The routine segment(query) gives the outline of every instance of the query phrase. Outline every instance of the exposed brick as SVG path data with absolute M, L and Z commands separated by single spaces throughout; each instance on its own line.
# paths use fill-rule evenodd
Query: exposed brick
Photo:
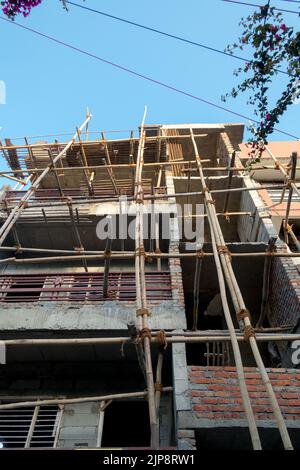
M 243 409 L 243 404 L 234 367 L 211 367 L 191 366 L 189 370 L 192 404 L 194 410 L 197 418 L 219 420 L 230 420 L 245 419 L 245 415 Z M 300 372 L 297 370 L 282 369 L 269 369 L 268 373 L 280 406 L 284 416 L 290 420 L 300 420 Z M 274 415 L 264 385 L 262 384 L 259 372 L 254 368 L 245 368 L 246 382 L 254 412 L 258 420 L 275 421 Z M 201 383 L 204 389 L 197 390 L 192 387 L 197 387 L 197 383 Z

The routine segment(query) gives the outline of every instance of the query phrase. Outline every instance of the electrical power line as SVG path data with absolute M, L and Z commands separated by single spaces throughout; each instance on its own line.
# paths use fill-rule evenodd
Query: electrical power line
M 220 0 L 224 2 L 237 4 L 247 6 L 257 7 L 261 8 L 265 5 L 260 5 L 256 4 L 248 3 L 235 0 Z M 299 12 L 292 10 L 283 9 L 279 8 L 273 8 L 277 11 L 289 13 L 295 14 L 299 15 Z
M 10 24 L 33 33 L 75 51 L 105 63 L 123 71 L 170 90 L 193 99 L 231 114 L 241 118 L 256 123 L 260 123 L 257 120 L 231 110 L 231 109 L 222 106 L 183 90 L 150 77 L 101 57 L 72 45 L 29 27 L 28 27 L 16 22 L 0 16 L 0 19 Z M 300 137 L 294 135 L 276 128 L 273 130 L 299 141 Z
M 94 13 L 128 24 L 142 29 L 146 30 L 183 42 L 211 51 L 233 58 L 240 60 L 245 62 L 252 63 L 252 61 L 242 57 L 234 54 L 228 53 L 224 51 L 184 38 L 149 26 L 143 25 L 133 21 L 120 17 L 98 10 L 67 0 L 65 0 L 65 4 L 66 3 L 71 5 L 88 11 Z M 277 72 L 282 74 L 289 75 L 289 73 L 279 69 L 276 69 Z

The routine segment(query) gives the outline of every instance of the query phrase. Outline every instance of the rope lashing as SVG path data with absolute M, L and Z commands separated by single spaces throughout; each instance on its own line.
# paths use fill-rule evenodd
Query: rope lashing
M 163 391 L 163 385 L 161 383 L 157 382 L 155 384 L 154 382 L 154 387 L 155 391 L 158 391 L 162 393 Z
M 152 338 L 151 331 L 149 328 L 143 328 L 140 332 L 140 338 L 142 342 L 143 342 L 145 338 L 147 338 L 151 341 Z
M 167 342 L 166 335 L 164 330 L 159 330 L 161 331 L 158 331 L 156 339 L 160 349 L 165 350 L 167 347 Z
M 250 325 L 249 325 L 245 327 L 244 334 L 244 339 L 247 343 L 249 341 L 250 337 L 255 337 L 255 332 L 254 328 Z
M 289 233 L 293 232 L 293 224 L 289 225 L 291 224 L 287 224 L 286 228 L 286 232 Z
M 105 251 L 103 257 L 104 255 L 104 259 L 109 259 L 111 258 L 111 254 L 112 254 L 111 250 L 107 250 L 109 251 Z
M 20 205 L 19 206 L 21 209 L 23 207 L 25 210 L 28 206 L 28 202 L 26 201 L 21 201 Z
M 137 317 L 147 315 L 147 316 L 151 316 L 151 314 L 148 309 L 144 308 L 140 308 L 136 310 L 136 315 Z
M 251 317 L 250 313 L 248 309 L 241 309 L 236 315 L 238 321 L 240 321 L 246 318 L 250 318 L 249 319 L 251 322 Z
M 221 254 L 228 255 L 231 261 L 231 253 L 226 245 L 218 245 L 217 248 L 218 253 Z
M 143 246 L 138 248 L 135 251 L 135 255 L 138 256 L 144 256 L 145 258 L 145 250 Z

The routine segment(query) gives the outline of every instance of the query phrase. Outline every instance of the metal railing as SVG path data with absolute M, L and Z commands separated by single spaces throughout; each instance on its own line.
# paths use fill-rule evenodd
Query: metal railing
M 84 303 L 89 302 L 110 301 L 135 301 L 136 297 L 136 284 L 134 272 L 110 272 L 108 278 L 108 285 L 107 294 L 103 295 L 104 281 L 104 273 L 59 273 L 20 275 L 0 275 L 0 302 L 9 302 L 13 303 L 20 302 L 57 301 L 80 302 Z M 154 272 L 152 273 L 146 273 L 146 288 L 149 301 L 167 300 L 172 298 L 171 283 L 170 273 L 166 272 Z
M 4 449 L 8 448 L 33 448 L 40 447 L 44 448 L 51 447 L 56 447 L 58 436 L 60 419 L 63 409 L 56 405 L 49 406 L 39 406 L 7 410 L 0 410 L 0 447 Z

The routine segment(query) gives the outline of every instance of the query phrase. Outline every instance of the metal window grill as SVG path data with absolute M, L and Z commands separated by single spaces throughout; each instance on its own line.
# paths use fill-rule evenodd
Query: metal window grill
M 49 406 L 39 406 L 24 408 L 20 408 L 4 410 L 0 410 L 0 444 L 1 448 L 34 448 L 39 447 L 48 448 L 56 447 L 63 408 L 59 408 L 56 404 Z
M 46 301 L 93 302 L 114 300 L 115 301 L 135 301 L 136 297 L 136 284 L 134 272 L 110 272 L 108 279 L 108 295 L 103 297 L 104 273 L 76 273 L 68 274 L 64 273 L 48 274 L 12 275 L 0 275 L 0 302 L 29 302 Z M 154 272 L 152 273 L 146 273 L 146 280 L 147 298 L 151 301 L 167 300 L 172 298 L 170 273 L 166 272 Z

